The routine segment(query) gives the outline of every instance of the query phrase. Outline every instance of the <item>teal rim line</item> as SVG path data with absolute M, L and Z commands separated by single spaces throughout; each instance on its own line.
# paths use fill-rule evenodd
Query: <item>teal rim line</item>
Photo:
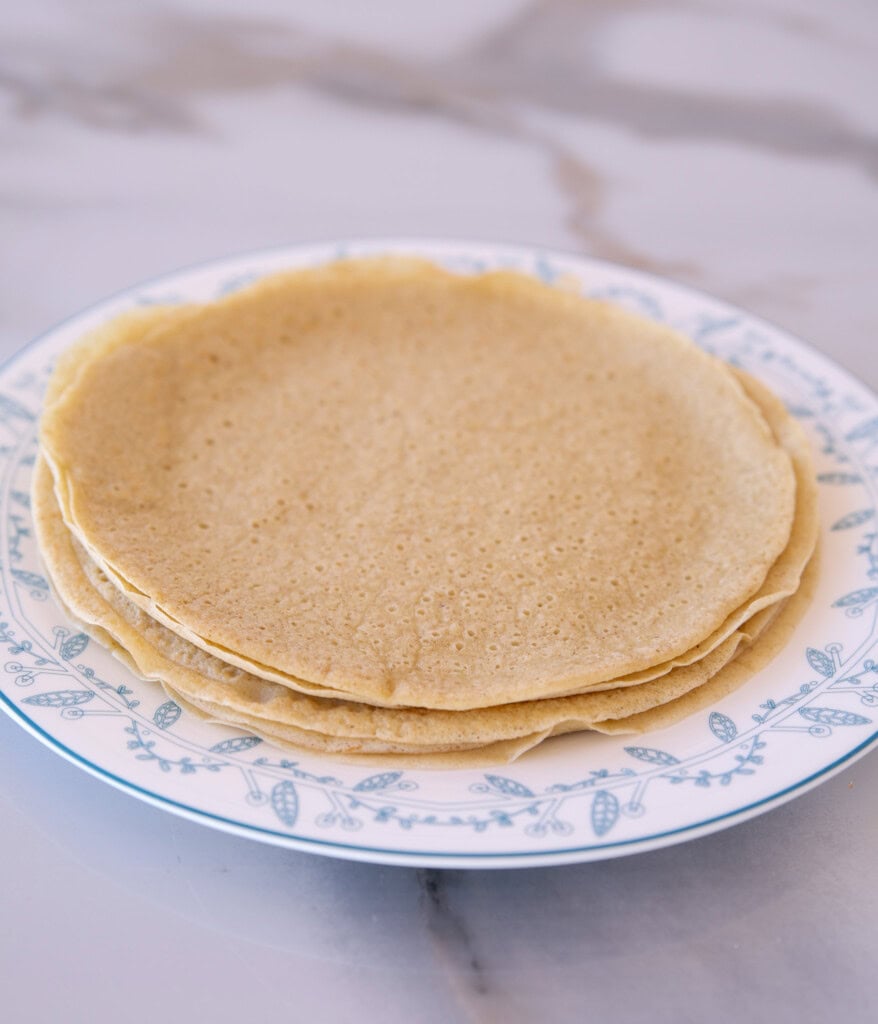
M 118 788 L 157 804 L 211 823 L 219 823 L 230 826 L 237 832 L 269 836 L 307 846 L 340 850 L 391 855 L 401 861 L 431 858 L 450 860 L 502 860 L 522 858 L 547 859 L 587 852 L 629 848 L 686 834 L 719 822 L 744 817 L 750 812 L 794 793 L 867 753 L 872 746 L 878 745 L 878 731 L 849 752 L 818 771 L 775 793 L 738 809 L 679 828 L 621 841 L 541 851 L 448 852 L 423 850 L 408 850 L 344 843 L 307 837 L 249 824 L 206 811 L 155 793 L 112 773 L 77 753 L 44 730 L 12 703 L 5 693 L 0 692 L 5 710 L 13 719 L 17 719 L 48 747 L 62 754 L 67 760 L 79 765 L 95 776 L 109 781 Z
M 751 813 L 808 788 L 815 782 L 863 756 L 878 743 L 878 731 L 846 754 L 808 776 L 768 796 L 730 812 L 675 829 L 615 842 L 549 850 L 480 852 L 453 852 L 406 850 L 344 843 L 305 837 L 238 821 L 205 811 L 155 793 L 118 776 L 77 753 L 48 733 L 0 691 L 4 711 L 48 747 L 95 776 L 150 803 L 210 824 L 216 823 L 228 826 L 237 834 L 269 837 L 302 846 L 331 849 L 354 853 L 388 855 L 401 862 L 430 858 L 452 861 L 480 860 L 493 861 L 530 858 L 541 861 L 583 853 L 624 849 L 633 854 L 637 846 L 684 836 L 720 822 L 747 818 Z M 443 239 L 368 239 L 364 238 L 279 245 L 191 264 L 124 288 L 63 319 L 32 339 L 0 364 L 0 371 L 4 371 L 40 343 L 68 324 L 124 296 L 190 272 L 295 249 L 386 244 L 390 247 L 411 246 L 413 250 L 432 247 L 467 248 L 486 248 L 517 255 L 554 255 L 617 269 L 623 273 L 662 285 L 670 284 L 680 290 L 746 315 L 748 319 L 803 346 L 877 401 L 878 397 L 869 386 L 812 345 L 759 317 L 737 309 L 724 301 L 698 289 L 649 273 L 569 251 L 532 246 Z

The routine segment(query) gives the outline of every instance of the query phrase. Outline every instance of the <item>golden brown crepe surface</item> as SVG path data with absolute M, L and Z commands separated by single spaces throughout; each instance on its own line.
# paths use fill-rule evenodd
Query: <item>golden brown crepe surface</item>
M 183 310 L 136 341 L 104 339 L 82 351 L 45 412 L 42 435 L 65 516 L 91 555 L 128 596 L 183 637 L 255 672 L 396 705 L 464 709 L 539 698 L 650 670 L 698 647 L 756 594 L 791 539 L 796 487 L 789 456 L 773 437 L 763 416 L 728 370 L 664 327 L 503 272 L 464 279 L 414 261 L 359 262 L 272 279 L 212 307 Z

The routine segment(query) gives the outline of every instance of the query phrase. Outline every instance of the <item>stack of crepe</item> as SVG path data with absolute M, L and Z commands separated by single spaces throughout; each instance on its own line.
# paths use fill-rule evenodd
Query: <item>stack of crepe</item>
M 70 615 L 140 674 L 194 711 L 286 745 L 339 755 L 385 754 L 452 764 L 508 760 L 550 736 L 581 730 L 642 732 L 669 724 L 729 693 L 781 642 L 794 595 L 806 594 L 817 532 L 815 487 L 807 442 L 782 405 L 763 385 L 715 360 L 672 329 L 510 271 L 462 277 L 415 259 L 351 260 L 275 276 L 210 305 L 145 309 L 116 319 L 63 355 L 50 381 L 41 428 L 33 498 L 39 543 L 57 594 Z

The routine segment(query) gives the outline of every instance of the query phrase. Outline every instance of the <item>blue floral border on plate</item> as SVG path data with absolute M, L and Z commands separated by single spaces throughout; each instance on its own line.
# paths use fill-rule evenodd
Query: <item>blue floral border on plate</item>
M 342 854 L 408 862 L 569 860 L 608 851 L 640 848 L 707 830 L 719 822 L 742 819 L 816 783 L 874 745 L 878 737 L 871 712 L 878 702 L 878 666 L 871 655 L 878 641 L 878 529 L 875 525 L 878 475 L 878 401 L 862 389 L 840 391 L 814 365 L 821 357 L 796 358 L 796 343 L 777 346 L 777 331 L 705 297 L 705 310 L 681 326 L 703 347 L 796 393 L 793 413 L 811 426 L 831 467 L 821 469 L 820 484 L 850 493 L 852 506 L 828 525 L 829 532 L 853 536 L 863 583 L 837 595 L 832 605 L 868 627 L 853 650 L 831 641 L 805 649 L 802 679 L 781 696 L 763 699 L 745 723 L 717 709 L 706 716 L 712 745 L 694 755 L 677 756 L 647 738 L 624 746 L 626 762 L 537 788 L 525 784 L 513 765 L 498 772 L 468 773 L 466 798 L 438 803 L 425 796 L 410 772 L 395 770 L 362 774 L 350 783 L 330 772 L 312 771 L 251 735 L 217 727 L 219 740 L 200 746 L 174 731 L 183 714 L 177 703 L 156 697 L 149 684 L 108 681 L 106 671 L 90 663 L 89 638 L 66 623 L 60 611 L 47 615 L 49 590 L 31 534 L 28 479 L 35 453 L 35 423 L 49 365 L 10 376 L 18 363 L 37 353 L 40 339 L 14 357 L 0 375 L 0 437 L 4 466 L 0 503 L 5 535 L 0 560 L 4 603 L 0 640 L 11 657 L 3 668 L 14 689 L 0 695 L 7 710 L 53 748 L 90 771 L 151 801 L 241 832 L 305 848 L 325 848 Z M 619 821 L 647 815 L 646 791 L 658 781 L 678 789 L 728 787 L 760 770 L 771 735 L 783 733 L 824 740 L 840 729 L 854 740 L 843 754 L 783 788 L 724 813 L 672 829 L 613 839 Z M 248 809 L 267 814 L 266 824 L 221 815 L 144 787 L 64 744 L 50 729 L 53 714 L 70 723 L 84 720 L 121 723 L 129 756 L 163 774 L 199 776 L 239 772 Z M 353 836 L 365 823 L 421 833 L 460 828 L 475 835 L 511 829 L 535 842 L 523 850 L 481 850 L 470 842 L 458 850 L 424 850 L 343 842 L 300 832 L 305 815 L 322 831 L 340 829 Z M 442 262 L 464 272 L 500 265 L 526 269 L 549 281 L 570 273 L 567 257 L 491 247 L 493 257 L 473 256 L 467 244 L 450 246 Z M 648 276 L 615 267 L 620 282 L 589 291 L 659 319 L 665 318 L 661 281 L 652 290 Z M 176 301 L 185 297 L 167 286 L 177 275 L 122 293 L 137 302 Z M 592 842 L 541 848 L 541 839 L 569 840 L 585 806 Z M 217 293 L 224 294 L 259 276 L 259 270 L 238 268 L 220 281 Z M 362 243 L 349 243 L 340 248 L 324 247 L 325 259 L 363 250 Z M 578 270 L 586 271 L 591 261 L 573 260 Z M 431 244 L 410 243 L 415 252 Z

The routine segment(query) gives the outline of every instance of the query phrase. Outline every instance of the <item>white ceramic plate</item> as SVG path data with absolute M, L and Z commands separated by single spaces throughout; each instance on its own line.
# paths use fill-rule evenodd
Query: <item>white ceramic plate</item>
M 172 274 L 114 297 L 60 325 L 25 349 L 0 371 L 0 573 L 0 644 L 6 657 L 0 687 L 3 708 L 49 747 L 111 784 L 162 808 L 217 828 L 288 847 L 352 859 L 430 866 L 479 867 L 528 866 L 605 858 L 666 845 L 718 830 L 774 807 L 826 779 L 878 742 L 878 522 L 878 399 L 838 367 L 778 329 L 710 298 L 632 270 L 561 254 L 473 243 L 377 241 L 299 247 L 241 256 Z M 32 533 L 28 498 L 42 391 L 54 356 L 83 333 L 134 304 L 212 300 L 266 273 L 350 255 L 389 251 L 421 254 L 461 272 L 508 266 L 548 279 L 571 274 L 586 294 L 602 296 L 683 330 L 704 347 L 761 378 L 783 397 L 812 437 L 821 487 L 822 541 L 821 574 L 816 600 L 786 648 L 768 667 L 717 706 L 669 729 L 639 737 L 569 736 L 550 741 L 512 765 L 477 771 L 370 771 L 305 754 L 297 758 L 239 730 L 204 724 L 165 699 L 158 685 L 141 681 L 64 619 L 49 590 Z

